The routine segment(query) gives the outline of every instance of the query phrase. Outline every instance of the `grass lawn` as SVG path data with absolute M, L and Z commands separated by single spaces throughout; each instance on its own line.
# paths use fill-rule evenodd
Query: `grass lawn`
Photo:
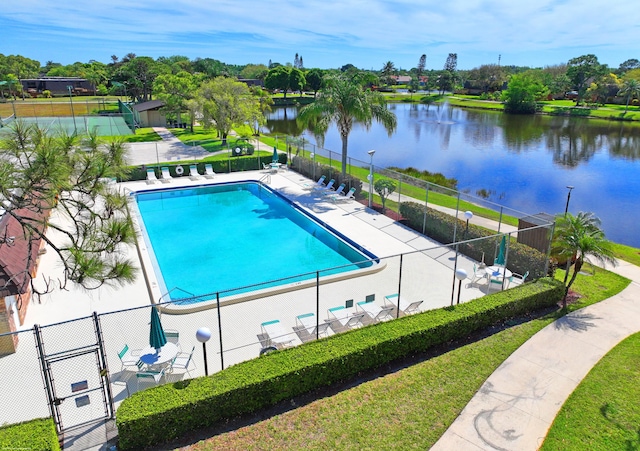
M 541 449 L 545 451 L 560 450 L 640 450 L 640 410 L 637 405 L 640 398 L 640 333 L 636 333 L 622 342 L 602 358 L 575 390 L 562 407 L 550 429 Z
M 633 264 L 640 267 L 640 249 L 620 244 L 614 243 L 613 248 L 614 253 L 616 257 L 625 261 Z
M 181 449 L 190 450 L 278 450 L 282 449 L 331 450 L 373 449 L 424 450 L 433 445 L 455 419 L 487 378 L 506 358 L 530 337 L 562 314 L 556 313 L 513 326 L 487 337 L 434 357 L 398 365 L 385 373 L 370 375 L 364 379 L 334 392 L 319 393 L 311 400 L 298 404 L 299 400 L 292 400 L 277 413 L 265 419 L 247 422 L 241 425 L 227 425 L 226 431 Z M 573 288 L 583 295 L 579 302 L 570 306 L 571 310 L 600 301 L 623 289 L 629 281 L 615 274 L 598 269 L 593 276 L 578 276 Z M 560 279 L 564 274 L 559 270 L 557 275 Z

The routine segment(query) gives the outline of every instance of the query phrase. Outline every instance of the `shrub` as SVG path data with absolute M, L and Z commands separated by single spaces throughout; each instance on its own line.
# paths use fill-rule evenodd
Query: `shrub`
M 414 202 L 401 202 L 399 209 L 400 214 L 406 221 L 406 225 L 415 230 L 428 236 L 441 243 L 447 244 L 454 242 L 453 233 L 456 219 L 458 222 L 457 231 L 466 230 L 466 223 L 452 216 L 430 208 L 426 208 L 426 218 L 425 214 L 425 206 Z M 532 278 L 537 278 L 545 276 L 545 269 L 547 258 L 545 254 L 537 250 L 512 239 L 509 245 L 509 251 L 507 265 L 509 269 L 516 273 L 523 274 L 528 270 Z M 486 258 L 494 255 L 497 242 L 491 239 L 484 239 L 465 244 L 459 246 L 459 252 L 477 261 L 481 261 L 483 253 Z M 495 235 L 494 231 L 470 224 L 464 239 L 469 240 Z M 460 233 L 456 240 L 462 241 Z
M 116 414 L 120 449 L 139 449 L 168 441 L 192 431 L 221 423 L 231 418 L 256 411 L 318 388 L 353 378 L 360 373 L 452 340 L 462 338 L 473 332 L 503 320 L 556 304 L 564 293 L 561 282 L 546 278 L 463 304 L 422 313 L 336 335 L 283 351 L 275 352 L 235 365 L 213 375 L 156 387 L 134 394 L 122 402 Z
M 356 188 L 355 195 L 357 198 L 362 190 L 362 181 L 359 179 L 348 174 L 343 178 L 341 171 L 328 165 L 324 165 L 319 163 L 315 163 L 315 171 L 313 161 L 308 158 L 306 158 L 299 156 L 293 156 L 291 163 L 291 168 L 305 177 L 317 180 L 321 175 L 325 175 L 327 179 L 326 182 L 333 178 L 336 181 L 334 186 L 338 186 L 344 182 L 346 187 L 345 191 L 352 188 Z
M 0 427 L 0 449 L 21 449 L 39 451 L 57 451 L 61 449 L 59 443 L 54 423 L 51 418 L 44 418 Z

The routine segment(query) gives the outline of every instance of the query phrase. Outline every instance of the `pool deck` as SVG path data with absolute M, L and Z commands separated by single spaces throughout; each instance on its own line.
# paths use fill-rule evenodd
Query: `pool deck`
M 402 276 L 403 296 L 423 299 L 422 311 L 450 305 L 453 279 L 452 267 L 455 253 L 356 201 L 335 203 L 319 192 L 306 190 L 303 185 L 313 182 L 297 173 L 289 170 L 270 174 L 260 171 L 218 174 L 212 179 L 191 180 L 187 177 L 175 178 L 168 183 L 148 184 L 144 181 L 119 184 L 119 188 L 130 192 L 152 188 L 192 186 L 213 183 L 253 180 L 261 180 L 302 208 L 382 259 L 389 256 L 380 272 L 321 285 L 320 323 L 324 322 L 326 309 L 343 304 L 346 299 L 363 300 L 366 294 L 375 293 L 377 303 L 382 304 L 384 296 L 398 292 L 399 258 L 393 256 L 417 250 L 426 250 L 405 257 Z M 221 322 L 224 332 L 224 367 L 258 356 L 261 346 L 259 339 L 261 322 L 278 319 L 291 334 L 293 344 L 300 344 L 301 340 L 292 330 L 298 315 L 316 311 L 317 292 L 315 286 L 266 296 L 259 301 L 243 302 L 221 308 Z M 90 292 L 70 286 L 67 290 L 57 289 L 30 304 L 22 330 L 32 329 L 35 323 L 41 326 L 89 316 L 94 312 L 104 313 L 146 306 L 158 300 L 150 295 L 146 279 L 141 273 L 135 283 L 119 288 L 104 287 Z M 132 349 L 146 346 L 148 339 L 148 309 L 110 315 L 101 321 L 112 378 L 123 376 L 117 354 L 126 342 Z M 209 344 L 209 373 L 219 371 L 222 364 L 219 353 L 217 309 L 211 309 L 187 315 L 161 314 L 164 328 L 179 330 L 182 350 L 187 352 L 196 345 L 196 368 L 190 372 L 192 377 L 204 375 L 200 344 L 195 339 L 195 330 L 203 325 L 215 332 Z M 22 416 L 2 408 L 3 404 L 26 402 L 22 390 L 9 393 L 11 386 L 0 384 L 0 424 L 33 418 L 31 410 Z M 14 354 L 3 358 L 1 363 L 8 364 L 13 368 L 31 368 L 31 374 L 38 366 L 32 346 L 27 342 Z M 60 266 L 53 252 L 46 252 L 41 259 L 37 276 L 40 284 L 44 276 L 55 279 L 61 276 Z M 468 278 L 462 285 L 460 303 L 486 295 L 486 284 L 472 284 Z M 112 385 L 117 406 L 126 396 L 126 391 L 135 392 L 135 380 L 125 379 L 125 385 Z M 40 375 L 34 373 L 33 394 L 38 400 L 34 404 L 42 404 L 44 392 Z M 457 264 L 472 275 L 473 262 L 460 255 Z M 129 257 L 140 266 L 139 252 L 134 246 L 127 249 Z M 169 381 L 178 380 L 182 375 L 170 375 Z M 42 416 L 48 415 L 45 403 Z M 154 283 L 152 273 L 148 283 Z

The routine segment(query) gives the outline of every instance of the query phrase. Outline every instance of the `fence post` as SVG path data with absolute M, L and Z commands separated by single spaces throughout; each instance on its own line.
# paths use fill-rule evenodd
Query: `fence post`
M 399 318 L 400 306 L 401 286 L 402 275 L 403 259 L 403 255 L 405 254 L 400 254 L 399 274 L 398 287 L 398 293 L 397 306 L 396 319 Z
M 319 339 L 319 321 L 320 315 L 319 311 L 320 303 L 320 294 L 319 271 L 316 271 L 316 339 Z
M 40 327 L 36 324 L 34 327 L 34 333 L 38 355 L 40 361 L 43 378 L 51 416 L 54 420 L 55 427 L 58 434 L 61 432 L 60 419 L 57 414 L 54 404 L 55 400 L 52 386 L 50 384 L 51 376 L 50 378 L 48 366 L 46 362 Z
M 100 318 L 95 310 L 92 315 L 97 341 L 97 345 L 100 361 L 100 375 L 104 380 L 106 388 L 108 407 L 109 405 L 110 418 L 115 418 L 115 408 L 113 400 L 113 395 L 112 393 L 107 360 L 104 345 L 104 341 L 101 327 Z
M 430 185 L 431 184 L 427 183 L 425 201 L 425 206 L 423 222 L 422 234 L 424 235 L 426 231 L 427 212 L 428 210 L 428 201 L 429 187 Z
M 218 318 L 219 340 L 220 347 L 221 365 L 221 370 L 224 370 L 224 356 L 223 352 L 222 331 L 221 320 L 220 305 L 219 292 L 216 293 L 217 313 Z

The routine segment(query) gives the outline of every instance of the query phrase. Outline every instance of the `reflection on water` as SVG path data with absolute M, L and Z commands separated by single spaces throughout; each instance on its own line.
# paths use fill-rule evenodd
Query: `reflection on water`
M 368 150 L 376 149 L 374 164 L 381 166 L 413 167 L 443 174 L 457 179 L 459 188 L 474 194 L 481 189 L 496 193 L 492 199 L 512 208 L 531 213 L 544 212 L 553 214 L 564 211 L 568 184 L 576 187 L 571 196 L 570 212 L 591 211 L 601 218 L 608 238 L 640 248 L 640 239 L 633 216 L 640 198 L 640 127 L 620 122 L 561 117 L 507 115 L 500 112 L 469 110 L 442 105 L 390 104 L 390 108 L 398 118 L 397 132 L 390 139 L 382 126 L 374 123 L 369 131 L 357 124 L 349 137 L 349 156 L 369 164 Z M 275 132 L 298 136 L 304 132 L 297 127 L 295 120 L 297 109 L 291 108 L 275 108 L 266 127 Z M 336 126 L 329 128 L 324 144 L 325 148 L 339 152 L 341 145 Z M 307 130 L 304 135 L 310 142 L 316 142 Z

